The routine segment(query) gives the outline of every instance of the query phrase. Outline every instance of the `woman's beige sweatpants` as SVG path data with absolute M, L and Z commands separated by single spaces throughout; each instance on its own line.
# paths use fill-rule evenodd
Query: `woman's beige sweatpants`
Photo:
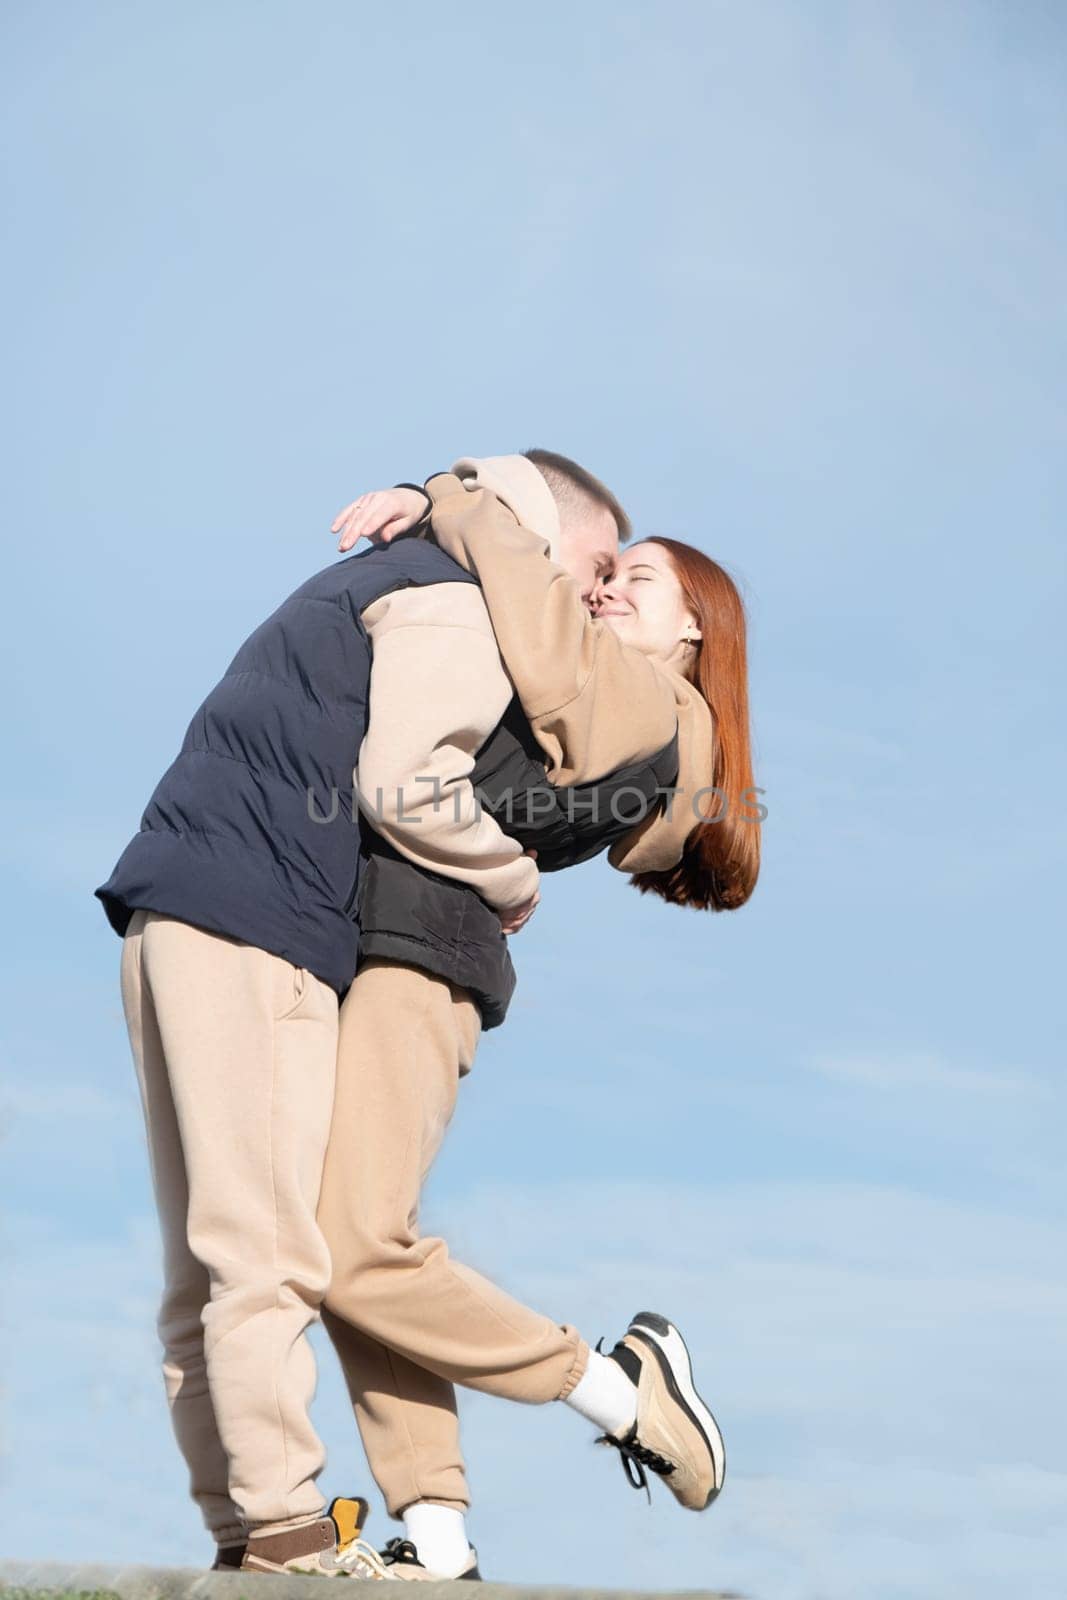
M 528 1404 L 566 1398 L 585 1370 L 589 1349 L 577 1330 L 531 1310 L 450 1256 L 444 1240 L 419 1235 L 419 1193 L 455 1109 L 459 1080 L 471 1069 L 480 1029 L 479 1011 L 465 991 L 401 963 L 370 959 L 360 970 L 342 1006 L 334 1110 L 317 1216 L 333 1260 L 322 1318 L 340 1357 L 371 1470 L 393 1517 L 418 1499 L 466 1508 L 469 1495 L 460 1449 L 454 1383 Z
M 333 1100 L 338 1024 L 337 994 L 310 973 L 262 950 L 150 912 L 136 912 L 126 933 L 122 957 L 122 994 L 144 1108 L 153 1180 L 163 1233 L 164 1289 L 158 1324 L 164 1351 L 163 1374 L 176 1437 L 189 1468 L 191 1492 L 218 1543 L 237 1542 L 252 1524 L 281 1526 L 321 1513 L 324 1501 L 316 1483 L 325 1455 L 307 1412 L 315 1384 L 315 1358 L 306 1337 L 329 1279 L 330 1259 L 315 1217 Z

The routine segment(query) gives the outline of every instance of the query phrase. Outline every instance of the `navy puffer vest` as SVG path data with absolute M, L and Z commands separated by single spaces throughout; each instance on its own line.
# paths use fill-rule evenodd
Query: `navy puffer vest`
M 387 592 L 412 585 L 476 581 L 437 547 L 419 538 L 403 538 L 332 565 L 299 588 L 250 636 L 193 718 L 178 757 L 159 783 L 142 818 L 141 828 L 120 858 L 109 880 L 96 891 L 116 932 L 123 934 L 135 908 L 150 909 L 273 952 L 343 992 L 354 977 L 358 955 L 357 906 L 362 858 L 352 779 L 366 723 L 372 649 L 360 618 L 364 609 Z M 309 794 L 322 806 L 336 790 L 340 816 L 330 826 L 315 822 Z

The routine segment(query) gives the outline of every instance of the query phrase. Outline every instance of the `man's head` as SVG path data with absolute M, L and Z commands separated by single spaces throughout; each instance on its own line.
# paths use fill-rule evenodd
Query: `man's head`
M 532 448 L 523 454 L 537 468 L 547 483 L 558 508 L 560 519 L 560 541 L 554 556 L 579 584 L 584 602 L 589 605 L 596 581 L 610 572 L 618 552 L 619 543 L 627 540 L 632 532 L 630 521 L 618 500 L 602 482 L 577 463 L 552 451 Z

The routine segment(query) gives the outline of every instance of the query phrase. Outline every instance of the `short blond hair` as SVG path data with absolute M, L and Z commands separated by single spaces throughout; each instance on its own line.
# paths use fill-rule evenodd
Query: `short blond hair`
M 620 542 L 628 541 L 632 533 L 631 521 L 618 499 L 603 482 L 578 463 L 556 452 L 535 448 L 524 452 L 525 458 L 537 467 L 546 481 L 558 505 L 562 507 L 582 501 L 591 502 L 609 511 L 615 521 Z

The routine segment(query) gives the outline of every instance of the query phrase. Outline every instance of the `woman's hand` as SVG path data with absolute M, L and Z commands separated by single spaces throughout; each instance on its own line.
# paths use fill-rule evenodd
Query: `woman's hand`
M 421 492 L 406 487 L 371 492 L 358 498 L 338 514 L 331 527 L 332 533 L 340 535 L 338 550 L 343 553 L 351 549 L 361 537 L 386 544 L 418 523 L 426 513 L 429 504 L 428 497 Z

